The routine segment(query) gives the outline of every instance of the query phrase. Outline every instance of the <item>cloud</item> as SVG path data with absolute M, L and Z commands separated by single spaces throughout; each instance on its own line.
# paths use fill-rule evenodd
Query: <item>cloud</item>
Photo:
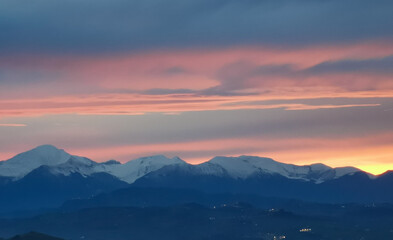
M 293 87 L 327 86 L 336 87 L 347 90 L 354 90 L 393 89 L 393 84 L 391 80 L 393 73 L 393 55 L 382 58 L 376 58 L 356 60 L 357 59 L 346 59 L 334 61 L 325 61 L 307 68 L 300 68 L 294 64 L 278 64 L 258 65 L 252 62 L 247 62 L 241 61 L 228 64 L 224 66 L 217 71 L 217 77 L 220 81 L 219 85 L 212 88 L 212 90 L 220 91 L 251 89 L 273 89 L 280 86 Z
M 168 68 L 163 71 L 164 74 L 173 75 L 180 74 L 184 74 L 189 73 L 189 71 L 181 67 L 177 66 L 173 66 L 173 67 Z
M 382 105 L 380 104 L 362 104 L 344 105 L 309 105 L 299 104 L 295 104 L 293 105 L 288 105 L 284 108 L 287 110 L 309 110 L 328 109 L 343 108 L 362 107 L 373 107 Z
M 301 104 L 322 106 L 327 105 L 336 105 L 342 103 L 346 105 L 360 103 L 369 104 L 380 101 L 381 106 L 367 107 L 336 108 L 316 110 L 287 111 L 281 108 L 269 109 L 245 109 L 240 105 L 239 110 L 221 111 L 183 112 L 177 115 L 150 113 L 142 115 L 83 115 L 67 114 L 32 117 L 23 116 L 3 119 L 3 123 L 25 123 L 28 127 L 28 131 L 23 128 L 0 128 L 0 159 L 5 159 L 6 153 L 17 153 L 48 142 L 76 154 L 84 155 L 102 161 L 112 158 L 125 161 L 141 156 L 156 154 L 178 155 L 189 161 L 204 161 L 216 155 L 235 155 L 248 154 L 272 157 L 283 162 L 303 164 L 320 161 L 336 166 L 352 164 L 356 165 L 385 164 L 391 160 L 393 121 L 393 111 L 383 111 L 393 106 L 392 99 L 327 99 L 317 99 L 269 100 L 268 105 L 287 104 L 294 106 Z M 114 108 L 108 104 L 105 109 Z
M 377 3 L 364 0 L 330 1 L 288 0 L 271 1 L 249 0 L 244 1 L 224 0 L 213 1 L 209 0 L 169 0 L 164 2 L 159 0 L 129 1 L 122 0 L 104 1 L 90 0 L 81 2 L 76 0 L 63 1 L 41 0 L 32 2 L 27 0 L 18 1 L 4 0 L 0 12 L 0 24 L 3 35 L 0 41 L 0 52 L 5 53 L 45 52 L 54 53 L 103 53 L 146 50 L 147 49 L 189 48 L 242 45 L 257 45 L 261 44 L 287 46 L 332 43 L 344 43 L 374 39 L 392 39 L 391 23 L 393 19 L 391 12 L 392 1 L 384 0 Z
M 310 74 L 314 75 L 321 74 L 326 74 L 349 73 L 358 73 L 362 74 L 365 73 L 388 74 L 393 74 L 393 55 L 383 58 L 379 58 L 358 60 L 354 59 L 335 61 L 329 61 L 323 62 L 307 69 L 302 72 L 305 74 Z
M 262 94 L 269 94 L 285 87 L 293 89 L 297 87 L 323 87 L 327 89 L 331 88 L 335 90 L 385 90 L 392 89 L 389 71 L 389 66 L 393 53 L 393 44 L 385 42 L 368 42 L 351 45 L 324 45 L 302 48 L 283 49 L 279 48 L 251 47 L 223 49 L 217 49 L 162 51 L 157 51 L 129 54 L 91 56 L 67 55 L 28 55 L 0 56 L 0 98 L 24 98 L 65 95 L 73 95 L 115 93 L 164 94 L 182 93 L 204 95 L 238 96 Z M 348 65 L 350 61 L 352 66 L 362 64 L 352 71 L 346 66 L 347 71 L 333 69 L 332 63 L 335 69 L 342 64 Z M 325 69 L 319 73 L 313 67 L 321 69 L 321 65 Z M 326 65 L 330 67 L 329 74 L 327 74 Z
M 57 0 L 3 0 L 0 10 L 0 113 L 2 124 L 0 138 L 0 153 L 16 152 L 48 142 L 90 157 L 92 151 L 101 160 L 114 157 L 113 152 L 118 153 L 121 160 L 152 153 L 165 153 L 184 156 L 195 161 L 216 155 L 247 154 L 270 156 L 282 161 L 301 163 L 321 161 L 337 166 L 350 163 L 367 165 L 370 160 L 383 164 L 392 159 L 392 111 L 386 111 L 393 107 L 392 58 L 393 54 L 392 1 L 346 0 L 315 1 L 305 0 L 215 0 L 112 0 L 61 1 Z M 22 125 L 28 126 L 28 132 Z
M 185 94 L 196 93 L 196 91 L 195 90 L 187 89 L 171 89 L 157 88 L 154 88 L 143 91 L 138 92 L 142 94 L 153 95 L 161 95 L 178 94 Z
M 15 56 L 11 58 L 0 57 L 0 69 L 6 69 L 7 76 L 0 75 L 0 114 L 2 118 L 13 116 L 41 116 L 49 114 L 120 115 L 136 115 L 152 113 L 175 114 L 190 112 L 250 109 L 267 109 L 306 110 L 359 107 L 375 107 L 382 103 L 378 98 L 393 98 L 392 74 L 390 68 L 393 57 L 393 45 L 388 43 L 374 42 L 372 43 L 361 43 L 349 46 L 322 46 L 290 49 L 248 48 L 204 50 L 155 51 L 146 53 L 100 56 L 94 57 L 73 55 L 61 56 L 41 55 Z M 345 102 L 343 98 L 356 100 L 352 102 Z
M 25 127 L 28 125 L 24 124 L 9 123 L 0 123 L 0 127 Z
M 379 103 L 328 104 L 309 104 L 290 101 L 300 97 L 293 96 L 286 99 L 281 96 L 282 101 L 278 103 L 268 101 L 277 98 L 273 96 L 255 95 L 208 95 L 202 96 L 195 94 L 167 94 L 163 95 L 129 94 L 94 94 L 96 95 L 76 96 L 70 96 L 36 99 L 28 99 L 0 100 L 0 116 L 5 117 L 41 116 L 51 114 L 59 115 L 64 114 L 99 115 L 137 115 L 149 113 L 172 113 L 230 110 L 253 109 L 271 109 L 280 108 L 288 110 L 309 110 L 356 107 L 372 107 L 379 106 Z

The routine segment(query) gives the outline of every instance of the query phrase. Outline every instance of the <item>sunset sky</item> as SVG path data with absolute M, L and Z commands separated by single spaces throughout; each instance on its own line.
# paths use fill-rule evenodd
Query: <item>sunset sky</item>
M 191 163 L 200 163 L 218 155 L 232 156 L 251 155 L 270 157 L 281 162 L 299 164 L 320 162 L 334 167 L 351 165 L 376 174 L 393 168 L 393 1 L 345 0 L 164 0 L 36 0 L 2 0 L 0 4 L 0 160 L 5 160 L 18 153 L 43 144 L 52 144 L 73 154 L 85 156 L 97 161 L 115 159 L 124 162 L 138 157 L 161 154 L 171 157 L 176 155 Z

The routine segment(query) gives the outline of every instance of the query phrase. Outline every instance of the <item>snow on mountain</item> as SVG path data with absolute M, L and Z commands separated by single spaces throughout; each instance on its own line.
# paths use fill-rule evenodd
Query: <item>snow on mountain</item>
M 344 175 L 353 174 L 353 173 L 361 171 L 362 170 L 352 167 L 337 167 L 339 168 L 334 168 L 335 172 L 335 178 L 338 178 L 344 176 Z M 374 178 L 372 177 L 376 177 L 373 175 L 368 173 L 369 177 Z
M 0 176 L 14 178 L 15 180 L 22 178 L 33 170 L 42 166 L 49 166 L 50 173 L 68 176 L 72 173 L 79 173 L 84 176 L 88 176 L 94 173 L 104 172 L 112 175 L 120 179 L 129 183 L 133 182 L 138 178 L 143 176 L 148 173 L 159 169 L 165 166 L 175 164 L 187 164 L 178 157 L 168 158 L 162 155 L 153 156 L 136 159 L 123 164 L 113 160 L 101 163 L 95 162 L 87 158 L 71 155 L 66 152 L 51 145 L 42 145 L 31 150 L 17 155 L 9 160 L 0 162 Z
M 241 156 L 239 157 L 216 157 L 208 162 L 200 164 L 199 168 L 204 169 L 205 173 L 210 165 L 210 170 L 214 165 L 214 169 L 221 168 L 223 169 L 215 174 L 221 175 L 225 173 L 234 178 L 239 178 L 243 179 L 260 174 L 278 174 L 285 177 L 293 179 L 301 179 L 309 181 L 309 179 L 318 183 L 328 180 L 338 178 L 347 174 L 362 171 L 353 167 L 339 168 L 332 168 L 323 164 L 316 164 L 300 166 L 289 164 L 281 163 L 269 158 L 265 158 L 252 156 Z
M 63 150 L 50 145 L 43 145 L 26 152 L 19 154 L 12 158 L 6 161 L 0 162 L 0 176 L 19 179 L 40 166 L 49 166 L 50 171 L 54 174 L 60 174 L 68 176 L 72 173 L 79 173 L 84 176 L 88 176 L 94 173 L 104 172 L 110 174 L 127 183 L 132 183 L 139 178 L 149 173 L 160 169 L 166 166 L 177 165 L 181 168 L 192 170 L 189 174 L 223 176 L 243 179 L 262 174 L 277 174 L 292 179 L 300 179 L 320 183 L 324 181 L 337 178 L 360 171 L 361 170 L 352 167 L 338 168 L 332 168 L 323 164 L 316 164 L 301 166 L 277 162 L 272 159 L 252 156 L 226 157 L 216 157 L 207 162 L 196 165 L 191 165 L 185 162 L 178 157 L 170 158 L 161 155 L 139 158 L 122 164 L 114 160 L 98 163 L 84 157 L 74 156 L 67 153 Z
M 153 171 L 155 171 L 165 166 L 176 164 L 188 164 L 184 162 L 184 161 L 177 157 L 172 158 L 168 158 L 162 155 L 158 155 L 154 156 L 145 157 L 133 160 L 132 160 L 124 164 L 117 164 L 103 165 L 103 164 L 96 166 L 95 171 L 98 172 L 106 172 L 115 176 L 124 181 L 128 183 L 132 183 L 139 178 Z
M 95 172 L 94 167 L 100 164 L 93 161 L 87 158 L 83 157 L 70 155 L 62 149 L 59 149 L 51 145 L 43 145 L 17 155 L 9 160 L 0 162 L 0 176 L 15 178 L 16 180 L 22 178 L 33 170 L 43 166 L 48 166 L 50 170 L 53 174 L 61 174 L 67 176 L 73 173 L 79 173 L 85 176 L 90 175 Z
M 71 155 L 67 153 L 63 150 L 57 148 L 51 145 L 43 145 L 29 151 L 19 154 L 9 160 L 0 162 L 0 176 L 20 178 L 37 168 L 44 165 L 53 166 L 65 163 L 71 158 Z
M 86 158 L 77 156 L 70 156 L 70 157 L 67 162 L 62 163 L 51 167 L 50 170 L 53 174 L 61 174 L 67 176 L 73 173 L 78 173 L 84 176 L 88 176 L 96 172 L 95 169 L 96 166 L 100 165 L 100 164 Z

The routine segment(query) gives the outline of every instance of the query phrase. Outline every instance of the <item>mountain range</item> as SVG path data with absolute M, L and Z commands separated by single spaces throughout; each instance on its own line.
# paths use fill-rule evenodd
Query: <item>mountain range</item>
M 175 166 L 189 170 L 192 168 L 193 174 L 226 177 L 237 179 L 245 179 L 257 175 L 280 175 L 289 179 L 296 179 L 320 183 L 329 180 L 339 178 L 345 175 L 361 171 L 354 167 L 332 168 L 323 164 L 316 164 L 301 166 L 290 164 L 281 163 L 269 158 L 264 158 L 251 156 L 229 157 L 216 157 L 207 162 L 197 165 L 192 165 L 187 163 L 178 157 L 170 158 L 160 155 L 146 157 L 135 159 L 123 164 L 114 160 L 110 160 L 106 162 L 100 163 L 95 162 L 85 157 L 71 155 L 66 152 L 51 145 L 43 145 L 29 151 L 19 154 L 8 160 L 0 162 L 0 177 L 15 180 L 21 179 L 36 169 L 43 166 L 47 166 L 49 171 L 53 174 L 67 176 L 74 173 L 78 173 L 85 177 L 98 173 L 107 173 L 129 184 L 146 175 L 167 166 Z
M 393 202 L 393 196 L 390 192 L 390 187 L 393 183 L 393 175 L 390 171 L 377 177 L 353 167 L 332 168 L 323 164 L 315 164 L 300 166 L 277 162 L 272 159 L 252 156 L 226 157 L 219 156 L 201 164 L 193 165 L 186 162 L 178 157 L 170 158 L 161 155 L 139 158 L 122 164 L 114 160 L 100 163 L 91 160 L 85 157 L 75 156 L 68 153 L 51 145 L 43 145 L 20 154 L 8 160 L 0 162 L 0 213 L 24 211 L 58 207 L 71 200 L 88 199 L 92 201 L 103 194 L 111 194 L 117 190 L 130 188 L 149 189 L 155 188 L 168 189 L 189 189 L 208 194 L 233 194 L 241 194 L 327 203 L 370 202 Z M 160 197 L 165 199 L 165 194 Z
M 77 173 L 84 177 L 88 177 L 98 173 L 104 173 L 109 174 L 124 182 L 131 183 L 140 177 L 152 171 L 154 171 L 164 166 L 173 164 L 186 163 L 178 158 L 169 159 L 163 156 L 155 156 L 138 159 L 122 164 L 114 160 L 110 160 L 106 162 L 100 163 L 95 162 L 85 157 L 82 157 L 71 155 L 66 152 L 51 145 L 43 145 L 17 155 L 14 157 L 8 160 L 0 162 L 0 175 L 3 179 L 18 180 L 23 178 L 35 170 L 43 166 L 46 166 L 48 171 L 54 175 L 68 176 Z

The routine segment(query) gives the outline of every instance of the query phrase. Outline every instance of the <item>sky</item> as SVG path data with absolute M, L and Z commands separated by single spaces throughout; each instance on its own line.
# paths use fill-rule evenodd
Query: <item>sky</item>
M 297 164 L 322 163 L 335 167 L 352 166 L 377 174 L 393 168 L 393 2 L 389 0 L 190 0 L 66 0 L 1 0 L 0 5 L 0 159 L 5 160 L 19 153 L 43 144 L 52 144 L 73 154 L 85 156 L 97 161 L 115 159 L 124 162 L 143 156 L 163 154 L 169 157 L 178 156 L 190 163 L 204 162 L 215 156 L 255 155 L 269 157 L 281 162 Z

